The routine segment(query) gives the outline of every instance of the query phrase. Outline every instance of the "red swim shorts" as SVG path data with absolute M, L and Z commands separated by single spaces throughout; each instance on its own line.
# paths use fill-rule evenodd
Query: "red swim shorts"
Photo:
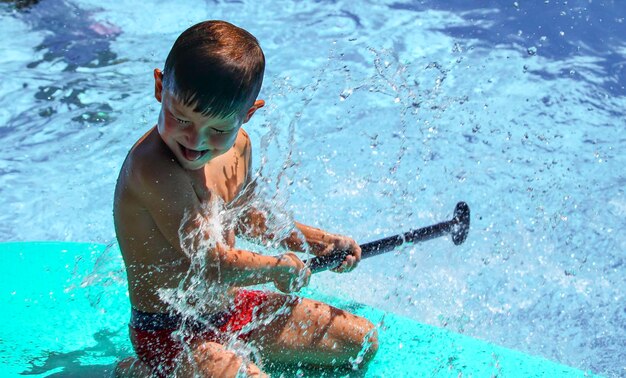
M 172 376 L 177 358 L 184 348 L 180 338 L 174 337 L 173 332 L 177 331 L 179 327 L 158 329 L 154 327 L 136 327 L 131 320 L 130 331 L 130 340 L 139 359 L 151 367 L 156 376 L 161 377 Z M 267 300 L 267 294 L 261 291 L 247 290 L 238 290 L 235 297 L 233 310 L 227 313 L 223 323 L 218 328 L 218 332 L 207 329 L 194 329 L 193 334 L 184 339 L 186 343 L 199 339 L 221 343 L 223 336 L 240 331 L 243 327 L 252 321 L 255 309 Z M 245 340 L 248 334 L 240 334 L 237 338 Z

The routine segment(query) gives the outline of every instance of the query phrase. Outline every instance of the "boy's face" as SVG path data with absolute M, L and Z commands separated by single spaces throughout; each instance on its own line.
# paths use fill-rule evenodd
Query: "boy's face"
M 155 96 L 162 106 L 158 124 L 158 131 L 162 139 L 185 169 L 194 170 L 200 169 L 212 159 L 230 150 L 235 142 L 241 125 L 247 122 L 257 109 L 264 105 L 263 101 L 259 100 L 245 113 L 240 113 L 225 117 L 206 116 L 193 111 L 194 106 L 188 106 L 178 101 L 174 95 L 168 90 L 163 90 L 161 81 L 162 73 L 157 69 L 155 73 Z

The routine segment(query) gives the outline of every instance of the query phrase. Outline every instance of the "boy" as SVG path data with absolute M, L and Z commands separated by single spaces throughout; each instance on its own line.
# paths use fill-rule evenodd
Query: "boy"
M 322 303 L 279 293 L 245 290 L 238 288 L 270 282 L 283 293 L 295 292 L 309 283 L 310 271 L 294 253 L 289 252 L 279 256 L 266 256 L 235 248 L 233 231 L 217 236 L 200 224 L 213 216 L 205 213 L 207 203 L 245 201 L 252 180 L 250 139 L 240 125 L 247 122 L 265 102 L 256 99 L 262 84 L 265 59 L 257 40 L 244 30 L 222 21 L 207 21 L 191 27 L 180 35 L 168 55 L 163 72 L 154 69 L 155 96 L 161 107 L 158 123 L 133 146 L 122 167 L 115 191 L 114 214 L 117 237 L 127 270 L 131 306 L 130 338 L 139 360 L 127 359 L 118 365 L 116 372 L 119 376 L 235 376 L 239 371 L 251 376 L 263 375 L 257 366 L 244 360 L 227 347 L 228 340 L 238 338 L 253 346 L 264 358 L 283 363 L 301 363 L 325 366 L 348 367 L 354 360 L 367 364 L 377 350 L 376 333 L 372 322 Z M 292 251 L 305 251 L 305 242 L 312 254 L 321 255 L 336 250 L 348 251 L 348 255 L 337 271 L 351 271 L 360 260 L 360 249 L 354 240 L 297 223 L 298 233 L 293 233 L 281 243 Z M 191 317 L 170 305 L 163 294 L 166 290 L 188 292 L 202 283 L 220 292 L 208 301 L 196 297 L 184 299 L 201 316 Z M 263 213 L 248 207 L 234 228 L 237 232 L 258 238 L 269 237 Z

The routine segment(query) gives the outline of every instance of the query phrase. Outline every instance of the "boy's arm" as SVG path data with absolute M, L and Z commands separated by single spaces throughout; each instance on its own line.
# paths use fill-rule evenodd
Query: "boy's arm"
M 341 272 L 347 272 L 355 268 L 361 259 L 361 247 L 352 239 L 344 236 L 332 234 L 319 229 L 295 222 L 296 226 L 300 232 L 293 232 L 279 243 L 283 246 L 295 252 L 305 252 L 307 244 L 310 252 L 318 257 L 337 251 L 347 251 L 348 255 L 342 264 L 332 271 Z M 247 208 L 239 219 L 236 229 L 237 233 L 246 236 L 264 241 L 273 240 L 275 236 L 268 228 L 266 213 L 261 210 L 247 204 L 251 202 L 255 193 L 256 183 L 253 178 L 251 145 L 248 135 L 244 132 L 246 139 L 244 151 L 248 165 L 246 185 L 239 197 L 233 202 L 233 206 Z M 303 240 L 300 235 L 305 236 Z
M 161 234 L 166 238 L 171 247 L 179 253 L 182 258 L 190 259 L 188 252 L 197 253 L 202 241 L 211 237 L 209 230 L 199 229 L 202 218 L 208 215 L 203 214 L 200 201 L 187 174 L 177 167 L 163 167 L 147 166 L 140 170 L 138 186 L 141 201 L 150 213 Z M 216 248 L 205 251 L 208 265 L 216 267 L 215 272 L 207 271 L 213 278 L 220 277 L 222 283 L 234 286 L 245 286 L 269 282 L 274 282 L 281 291 L 290 291 L 297 290 L 308 282 L 308 270 L 294 254 L 288 253 L 282 256 L 265 256 L 244 250 L 236 249 L 217 243 Z M 185 242 L 185 251 L 181 242 L 179 232 L 185 235 L 197 235 L 191 240 Z M 219 266 L 219 277 L 217 270 Z
M 294 223 L 299 232 L 294 231 L 284 239 L 280 241 L 281 245 L 292 251 L 299 252 L 303 252 L 307 251 L 307 245 L 309 252 L 316 256 L 323 256 L 334 252 L 343 251 L 347 251 L 348 255 L 342 264 L 333 271 L 340 272 L 347 272 L 355 268 L 361 260 L 361 248 L 353 239 L 345 236 L 330 233 L 320 229 L 297 222 Z M 263 211 L 253 208 L 249 208 L 239 223 L 239 232 L 248 236 L 258 239 L 264 240 L 273 239 L 274 235 L 269 230 L 267 224 L 267 217 Z

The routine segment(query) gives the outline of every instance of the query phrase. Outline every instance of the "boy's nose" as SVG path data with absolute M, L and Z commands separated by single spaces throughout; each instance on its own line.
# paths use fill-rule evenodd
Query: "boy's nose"
M 207 146 L 206 139 L 204 138 L 196 132 L 191 132 L 186 135 L 186 137 L 188 144 L 188 148 L 190 148 L 196 150 L 202 150 L 207 149 Z

